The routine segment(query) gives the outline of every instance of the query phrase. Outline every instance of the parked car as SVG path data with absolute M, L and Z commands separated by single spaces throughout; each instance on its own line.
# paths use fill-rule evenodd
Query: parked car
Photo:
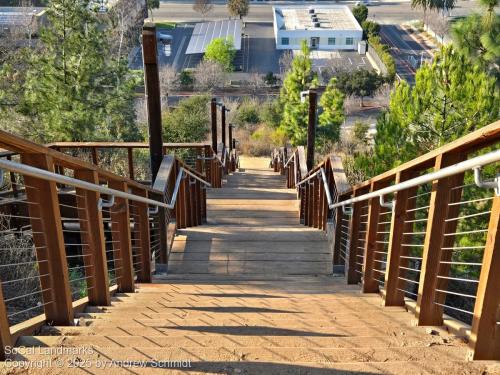
M 164 55 L 168 57 L 169 56 L 171 55 L 171 47 L 173 42 L 173 38 L 172 35 L 160 32 L 159 34 L 158 32 L 158 39 L 163 45 L 163 47 Z

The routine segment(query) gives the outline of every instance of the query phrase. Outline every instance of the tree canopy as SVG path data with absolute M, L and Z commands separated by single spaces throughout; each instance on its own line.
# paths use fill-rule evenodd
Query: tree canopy
M 500 107 L 499 93 L 495 85 L 495 79 L 489 76 L 477 65 L 471 65 L 463 55 L 454 50 L 450 45 L 442 48 L 431 65 L 424 65 L 417 71 L 415 87 L 411 87 L 404 81 L 399 83 L 391 95 L 389 110 L 378 119 L 375 140 L 374 155 L 369 157 L 361 156 L 358 160 L 360 167 L 365 169 L 368 175 L 379 173 L 447 143 L 498 119 Z
M 338 89 L 336 77 L 335 77 L 330 80 L 327 86 L 319 101 L 322 111 L 318 118 L 317 136 L 320 142 L 324 142 L 327 140 L 331 142 L 338 142 L 340 138 L 340 128 L 344 120 L 344 94 Z
M 280 93 L 280 102 L 282 106 L 283 114 L 281 121 L 280 127 L 288 137 L 292 145 L 303 145 L 307 142 L 308 102 L 301 102 L 301 92 L 317 86 L 318 82 L 316 74 L 312 71 L 312 63 L 310 57 L 310 51 L 306 41 L 302 41 L 301 52 L 295 55 L 290 70 L 286 73 Z
M 239 17 L 240 19 L 248 14 L 249 8 L 249 1 L 247 0 L 228 0 L 228 9 L 231 16 L 235 17 Z
M 205 140 L 209 129 L 209 108 L 208 110 L 209 97 L 204 95 L 199 96 L 194 96 L 180 101 L 176 108 L 163 114 L 164 141 L 173 143 L 194 142 L 200 142 Z
M 16 87 L 17 101 L 9 103 L 11 111 L 17 112 L 29 120 L 37 134 L 21 134 L 29 137 L 38 136 L 38 140 L 45 142 L 53 140 L 64 141 L 105 140 L 111 139 L 136 140 L 140 137 L 135 122 L 134 102 L 135 89 L 139 78 L 128 69 L 126 60 L 109 56 L 109 45 L 106 33 L 94 12 L 88 9 L 87 2 L 77 2 L 66 0 L 52 0 L 47 10 L 48 26 L 41 31 L 41 45 L 39 49 L 27 52 L 25 65 L 12 73 L 17 75 L 19 87 Z M 11 88 L 4 85 L 8 75 L 1 75 L 2 98 L 13 97 L 9 92 Z
M 363 4 L 360 4 L 353 7 L 352 12 L 354 16 L 360 25 L 365 21 L 367 20 L 368 14 L 368 8 L 367 6 Z
M 233 41 L 230 39 L 220 38 L 216 38 L 211 41 L 207 47 L 204 58 L 209 61 L 214 61 L 220 64 L 224 67 L 226 71 L 231 71 L 234 69 L 233 62 L 236 52 L 234 48 Z

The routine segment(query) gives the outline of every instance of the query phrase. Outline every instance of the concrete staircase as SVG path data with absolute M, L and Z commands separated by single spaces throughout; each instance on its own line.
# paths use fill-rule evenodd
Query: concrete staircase
M 495 363 L 465 361 L 467 346 L 462 340 L 438 328 L 429 329 L 411 326 L 412 315 L 402 307 L 382 307 L 380 296 L 373 294 L 360 294 L 358 285 L 346 285 L 344 277 L 331 275 L 331 257 L 324 233 L 299 226 L 295 191 L 283 189 L 284 180 L 256 161 L 243 159 L 243 170 L 229 177 L 225 188 L 209 192 L 208 225 L 182 231 L 175 241 L 168 276 L 156 279 L 154 284 L 139 284 L 137 294 L 116 294 L 110 307 L 88 307 L 84 313 L 78 314 L 78 327 L 43 327 L 37 336 L 26 336 L 19 339 L 17 345 L 23 346 L 16 358 L 33 361 L 51 358 L 51 368 L 25 371 L 38 374 L 96 373 L 117 374 L 186 373 L 261 374 L 492 374 L 499 370 Z M 93 367 L 79 370 L 58 367 L 60 361 Z M 120 361 L 142 361 L 139 366 L 124 368 Z M 168 370 L 155 368 L 159 365 L 169 366 Z M 52 348 L 48 355 L 42 351 Z

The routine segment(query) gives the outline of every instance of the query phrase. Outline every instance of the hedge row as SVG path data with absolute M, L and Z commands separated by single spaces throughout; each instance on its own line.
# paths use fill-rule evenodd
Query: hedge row
M 394 80 L 396 72 L 396 67 L 394 59 L 389 52 L 389 47 L 382 43 L 380 36 L 370 36 L 368 40 L 370 45 L 376 52 L 382 61 L 385 65 L 387 69 L 387 75 L 389 80 L 392 81 Z

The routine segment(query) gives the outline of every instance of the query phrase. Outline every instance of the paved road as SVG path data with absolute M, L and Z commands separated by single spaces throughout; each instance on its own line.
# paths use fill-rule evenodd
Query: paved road
M 391 53 L 395 60 L 397 73 L 400 77 L 406 80 L 411 84 L 414 84 L 415 80 L 415 72 L 421 59 L 431 59 L 432 56 L 426 47 L 419 43 L 405 30 L 399 26 L 395 25 L 382 25 L 381 30 L 381 35 L 383 42 L 391 47 Z
M 408 21 L 422 18 L 422 12 L 418 10 L 412 10 L 409 1 L 392 2 L 375 2 L 375 0 L 369 8 L 369 18 L 383 24 L 400 24 Z M 154 11 L 154 17 L 158 19 L 180 22 L 194 22 L 203 20 L 201 16 L 192 9 L 193 0 L 173 0 L 162 2 L 160 9 Z M 294 2 L 290 1 L 286 2 L 251 2 L 249 13 L 244 19 L 249 22 L 272 22 L 272 6 L 276 4 L 288 4 L 305 3 L 301 1 Z M 476 0 L 458 0 L 456 8 L 452 12 L 452 16 L 461 16 L 469 14 L 478 7 Z M 212 20 L 227 19 L 229 16 L 226 5 L 217 3 L 205 19 L 206 20 Z M 345 4 L 351 7 L 354 5 L 355 1 L 339 1 L 338 4 Z M 320 1 L 321 4 L 337 4 L 337 2 L 329 1 Z M 307 0 L 307 4 L 313 4 L 315 3 Z

